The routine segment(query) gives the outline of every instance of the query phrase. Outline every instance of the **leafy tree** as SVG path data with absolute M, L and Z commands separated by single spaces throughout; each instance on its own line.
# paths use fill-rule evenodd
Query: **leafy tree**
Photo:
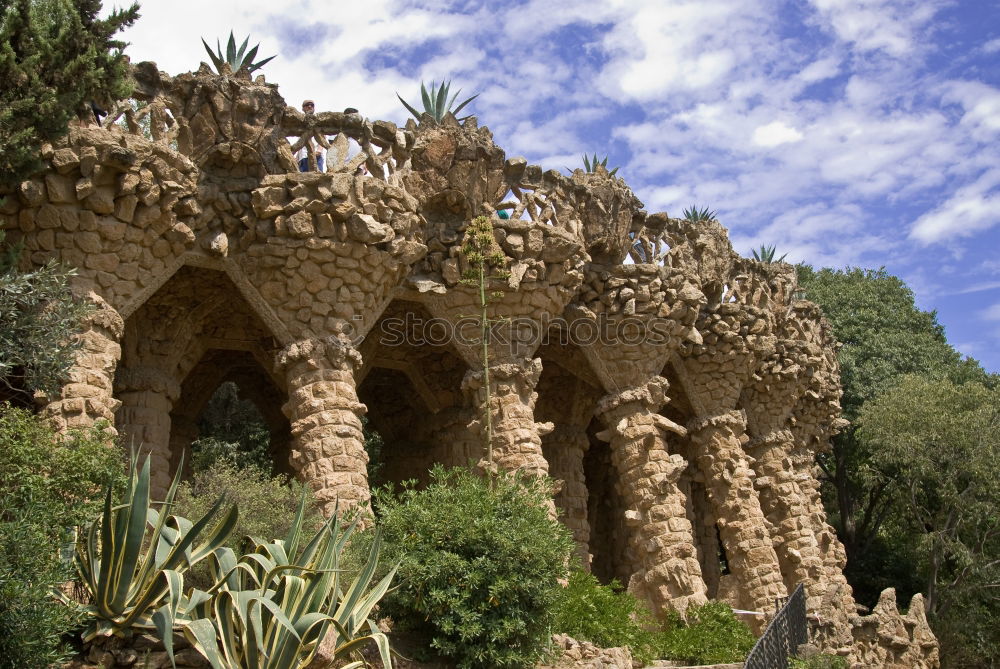
M 809 299 L 820 304 L 842 346 L 839 355 L 843 388 L 842 406 L 851 426 L 834 439 L 833 452 L 820 458 L 819 463 L 833 494 L 831 517 L 848 552 L 850 577 L 857 588 L 855 578 L 895 564 L 903 575 L 910 570 L 905 560 L 897 565 L 886 553 L 884 523 L 894 510 L 895 492 L 888 478 L 869 476 L 868 471 L 873 465 L 870 442 L 860 443 L 855 432 L 856 421 L 863 405 L 896 386 L 905 374 L 918 374 L 960 382 L 967 380 L 987 381 L 988 377 L 976 360 L 965 359 L 949 344 L 935 314 L 916 308 L 912 291 L 898 278 L 881 269 L 814 270 L 807 266 L 799 266 L 799 281 Z M 863 601 L 873 603 L 881 589 L 890 585 L 878 576 L 870 588 L 861 588 L 858 594 Z M 873 565 L 870 559 L 872 552 L 879 565 Z M 909 589 L 901 586 L 901 597 Z
M 941 632 L 946 646 L 966 647 L 971 640 L 978 653 L 974 663 L 962 666 L 997 666 L 1000 661 L 1000 627 L 987 621 L 1000 622 L 1000 488 L 995 481 L 1000 468 L 1000 391 L 975 382 L 956 384 L 946 379 L 930 379 L 912 375 L 904 377 L 897 386 L 862 406 L 856 436 L 872 455 L 864 475 L 899 491 L 899 512 L 889 521 L 900 525 L 903 532 L 915 539 L 911 542 L 931 617 Z M 979 638 L 960 639 L 977 629 Z M 979 614 L 970 615 L 969 606 Z
M 0 397 L 26 405 L 30 403 L 32 393 L 37 390 L 52 394 L 57 393 L 74 361 L 79 342 L 73 339 L 83 318 L 91 309 L 89 303 L 74 298 L 67 283 L 74 272 L 52 262 L 32 272 L 21 272 L 16 267 L 17 248 L 4 248 L 4 233 L 0 230 Z
M 198 422 L 199 438 L 192 445 L 193 454 L 192 469 L 196 472 L 208 471 L 219 463 L 224 463 L 239 469 L 252 467 L 269 473 L 273 468 L 270 431 L 258 408 L 252 401 L 240 397 L 238 386 L 232 382 L 225 382 L 219 386 L 207 404 Z
M 126 97 L 130 90 L 127 73 L 128 63 L 122 52 L 125 44 L 112 38 L 115 34 L 138 19 L 138 4 L 114 11 L 105 19 L 97 18 L 101 8 L 101 0 L 0 0 L 0 79 L 4 84 L 0 89 L 0 185 L 15 184 L 41 167 L 39 152 L 41 144 L 65 134 L 69 121 L 93 101 L 109 101 Z

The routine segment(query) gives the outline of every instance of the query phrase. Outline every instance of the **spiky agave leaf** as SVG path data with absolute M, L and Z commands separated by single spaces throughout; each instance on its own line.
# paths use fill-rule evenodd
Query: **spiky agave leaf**
M 276 56 L 272 56 L 257 62 L 253 62 L 260 45 L 258 44 L 251 48 L 249 52 L 245 51 L 249 42 L 249 34 L 237 50 L 234 33 L 231 30 L 227 44 L 226 51 L 224 56 L 219 39 L 214 53 L 202 37 L 203 46 L 208 53 L 217 71 L 221 74 L 223 70 L 223 64 L 227 64 L 234 73 L 245 67 L 249 73 L 256 71 Z
M 598 166 L 604 167 L 607 172 L 608 155 L 605 155 L 603 159 L 599 159 L 596 152 L 591 159 L 587 154 L 583 154 L 583 160 L 585 171 L 588 173 L 595 173 Z M 616 167 L 608 171 L 609 176 L 615 176 L 620 167 Z
M 775 260 L 776 250 L 776 245 L 767 246 L 762 244 L 759 249 L 753 249 L 752 252 L 754 259 L 761 262 L 769 264 L 779 262 L 783 262 L 788 253 L 786 253 Z
M 700 209 L 695 205 L 691 207 L 683 210 L 683 215 L 684 219 L 690 222 L 699 222 L 716 220 L 717 215 L 715 211 L 711 210 L 707 207 Z
M 477 94 L 472 96 L 463 101 L 456 108 L 455 103 L 462 90 L 456 91 L 449 100 L 451 81 L 449 80 L 438 85 L 436 81 L 432 81 L 429 92 L 423 80 L 421 84 L 421 99 L 423 107 L 422 111 L 417 110 L 414 106 L 410 104 L 397 92 L 397 97 L 408 111 L 419 121 L 424 113 L 428 114 L 439 124 L 449 112 L 455 116 L 479 95 Z M 465 120 L 468 116 L 457 119 L 461 121 Z

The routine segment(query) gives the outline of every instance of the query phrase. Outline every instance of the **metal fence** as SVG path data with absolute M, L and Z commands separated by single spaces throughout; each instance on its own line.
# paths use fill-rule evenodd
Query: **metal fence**
M 745 661 L 744 669 L 788 669 L 788 658 L 794 654 L 799 646 L 807 641 L 808 627 L 804 586 L 800 583 L 788 598 L 776 600 L 777 613 L 756 643 Z

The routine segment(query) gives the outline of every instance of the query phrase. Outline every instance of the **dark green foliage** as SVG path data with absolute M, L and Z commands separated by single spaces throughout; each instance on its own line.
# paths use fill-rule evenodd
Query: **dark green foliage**
M 60 553 L 72 539 L 73 528 L 90 519 L 100 508 L 105 485 L 120 488 L 124 481 L 124 468 L 120 451 L 112 446 L 108 434 L 99 428 L 56 437 L 50 428 L 26 411 L 0 404 L 0 668 L 46 667 L 66 655 L 59 644 L 60 636 L 77 622 L 77 617 L 52 597 L 51 589 L 69 578 L 70 568 L 60 558 Z
M 693 664 L 711 664 L 743 662 L 756 640 L 749 628 L 737 618 L 729 606 L 721 602 L 709 602 L 700 607 L 691 607 L 686 611 L 687 621 L 682 620 L 679 614 L 673 613 L 669 616 L 659 637 L 658 648 L 661 658 L 684 661 Z
M 225 382 L 219 386 L 207 404 L 198 422 L 199 438 L 192 445 L 192 470 L 196 472 L 210 471 L 218 463 L 225 463 L 238 468 L 254 468 L 271 473 L 273 467 L 273 459 L 270 451 L 271 441 L 270 431 L 259 410 L 253 402 L 240 397 L 237 385 L 232 382 Z
M 449 112 L 456 117 L 462 109 L 476 98 L 478 94 L 471 96 L 455 107 L 455 103 L 462 89 L 459 89 L 449 100 L 448 96 L 450 91 L 451 82 L 450 80 L 439 85 L 432 81 L 429 92 L 421 81 L 421 98 L 424 110 L 420 111 L 407 102 L 397 93 L 397 96 L 407 110 L 419 121 L 424 114 L 428 114 L 436 122 L 440 123 Z M 468 116 L 458 119 L 465 120 Z
M 892 514 L 896 496 L 887 479 L 869 477 L 872 451 L 857 440 L 854 423 L 864 403 L 894 387 L 905 374 L 917 374 L 961 382 L 967 380 L 986 380 L 986 375 L 976 361 L 962 358 L 948 343 L 934 313 L 920 310 L 915 306 L 913 293 L 901 280 L 885 271 L 854 268 L 839 271 L 798 266 L 799 281 L 808 298 L 820 305 L 842 347 L 838 355 L 844 392 L 841 402 L 845 417 L 853 424 L 835 438 L 833 452 L 819 459 L 831 504 L 830 516 L 848 553 L 848 577 L 853 579 L 862 573 L 871 574 L 879 555 L 870 560 L 867 556 L 884 536 L 883 525 Z M 873 606 L 881 589 L 895 584 L 883 583 L 868 591 L 856 588 L 855 595 L 866 605 Z M 900 560 L 906 561 L 911 552 L 901 546 Z
M 617 580 L 608 585 L 601 585 L 591 573 L 575 571 L 570 574 L 567 585 L 559 593 L 555 608 L 555 618 L 552 628 L 555 633 L 567 634 L 575 639 L 589 641 L 605 648 L 628 646 L 635 660 L 645 663 L 655 659 L 657 651 L 657 634 L 651 630 L 658 626 L 653 615 L 630 593 L 623 591 Z
M 906 375 L 897 387 L 863 405 L 857 436 L 871 453 L 870 477 L 885 481 L 899 492 L 899 506 L 889 525 L 907 537 L 920 576 L 932 623 L 948 631 L 956 643 L 963 637 L 974 644 L 977 667 L 1000 663 L 1000 628 L 983 626 L 983 622 L 1000 618 L 1000 613 L 1000 521 L 1000 489 L 996 481 L 1000 452 L 1000 392 L 971 381 L 958 385 L 951 382 Z M 964 609 L 970 606 L 982 610 L 979 616 L 970 617 Z M 951 649 L 944 645 L 941 657 L 951 657 Z
M 253 62 L 259 47 L 259 43 L 246 52 L 249 40 L 249 34 L 237 51 L 234 33 L 231 31 L 229 37 L 225 54 L 224 55 L 218 40 L 216 51 L 212 51 L 208 44 L 202 39 L 203 46 L 210 57 L 218 73 L 223 74 L 224 65 L 228 65 L 232 74 L 244 68 L 250 73 L 256 71 L 277 56 L 272 56 L 257 62 Z
M 683 217 L 686 221 L 693 222 L 705 222 L 715 220 L 717 215 L 715 211 L 711 210 L 707 207 L 700 209 L 695 205 L 683 210 Z
M 382 609 L 399 625 L 422 637 L 431 649 L 455 661 L 460 668 L 515 668 L 532 666 L 541 655 L 548 641 L 560 587 L 557 579 L 567 576 L 565 566 L 573 546 L 569 533 L 561 524 L 549 518 L 544 503 L 551 495 L 544 481 L 503 475 L 482 479 L 462 469 L 448 470 L 439 467 L 430 472 L 431 484 L 419 492 L 411 484 L 395 496 L 390 488 L 377 491 L 376 502 L 385 541 L 384 562 L 399 562 L 400 587 L 388 596 Z
M 847 659 L 840 656 L 822 653 L 813 655 L 807 658 L 789 658 L 789 669 L 849 669 L 849 663 Z
M 85 106 L 92 100 L 103 104 L 126 97 L 130 92 L 126 60 L 121 52 L 125 43 L 112 39 L 115 34 L 138 19 L 138 4 L 114 11 L 105 19 L 98 18 L 101 7 L 101 0 L 0 0 L 0 99 L 0 185 L 13 185 L 40 168 L 39 147 L 66 133 L 68 122 L 80 112 L 91 114 Z
M 68 284 L 74 272 L 52 262 L 31 272 L 21 272 L 16 269 L 17 248 L 4 250 L 4 233 L 0 230 L 0 381 L 6 389 L 6 394 L 24 403 L 36 389 L 51 394 L 57 393 L 74 361 L 79 344 L 71 337 L 79 330 L 81 321 L 92 308 L 88 302 L 74 298 Z
M 820 270 L 799 266 L 799 280 L 808 297 L 821 305 L 843 347 L 839 353 L 844 391 L 842 405 L 851 425 L 834 439 L 833 452 L 820 458 L 830 516 L 848 553 L 847 576 L 859 601 L 871 607 L 882 589 L 895 586 L 902 602 L 917 590 L 926 592 L 932 611 L 930 623 L 940 637 L 944 667 L 996 667 L 1000 653 L 998 587 L 988 587 L 997 581 L 1000 506 L 982 477 L 984 470 L 996 475 L 996 400 L 985 400 L 998 387 L 997 375 L 988 375 L 974 359 L 964 358 L 949 345 L 934 313 L 916 309 L 913 293 L 902 281 L 882 270 Z
M 70 579 L 70 570 L 67 565 L 49 557 L 53 546 L 46 530 L 33 521 L 34 510 L 29 502 L 27 506 L 14 511 L 3 509 L 5 519 L 0 524 L 0 669 L 45 669 L 52 664 L 65 660 L 69 653 L 61 642 L 61 636 L 80 622 L 80 617 L 53 597 L 51 589 Z

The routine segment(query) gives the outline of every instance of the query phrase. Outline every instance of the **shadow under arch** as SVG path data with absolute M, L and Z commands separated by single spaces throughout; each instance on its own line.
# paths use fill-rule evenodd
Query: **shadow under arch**
M 116 425 L 126 441 L 151 454 L 154 491 L 165 491 L 185 449 L 189 446 L 198 403 L 204 404 L 219 383 L 207 390 L 195 393 L 200 377 L 220 377 L 253 368 L 253 375 L 271 386 L 271 396 L 278 398 L 283 392 L 284 380 L 274 374 L 273 357 L 282 344 L 224 270 L 183 265 L 127 317 L 121 342 L 122 354 L 115 376 L 115 395 L 122 403 L 116 415 Z M 190 377 L 203 360 L 216 363 L 216 369 L 210 374 L 204 369 Z

